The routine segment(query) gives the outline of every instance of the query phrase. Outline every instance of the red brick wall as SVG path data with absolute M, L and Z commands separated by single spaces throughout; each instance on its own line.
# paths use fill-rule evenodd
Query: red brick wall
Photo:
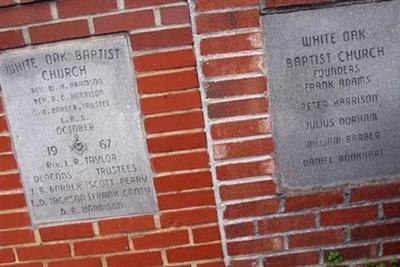
M 136 72 L 137 82 L 158 202 L 160 213 L 104 219 L 32 228 L 19 178 L 2 107 L 0 113 L 0 266 L 36 266 L 58 267 L 65 266 L 106 266 L 110 267 L 133 266 L 213 266 L 214 262 L 220 262 L 223 256 L 221 247 L 204 127 L 204 123 L 193 48 L 193 40 L 188 5 L 185 1 L 175 0 L 73 0 L 45 1 L 15 5 L 14 1 L 0 1 L 0 48 L 4 49 L 118 32 L 126 32 L 131 36 L 132 58 Z
M 260 8 L 266 4 L 259 0 L 198 0 L 194 1 L 168 0 L 85 0 L 29 1 L 0 0 L 0 50 L 30 45 L 118 32 L 128 33 L 131 37 L 132 55 L 135 71 L 160 212 L 156 214 L 111 218 L 34 228 L 31 225 L 20 183 L 3 109 L 0 102 L 0 267 L 19 266 L 29 267 L 90 266 L 185 266 L 196 267 L 299 266 L 322 265 L 328 251 L 339 250 L 351 266 L 355 266 L 369 257 L 387 260 L 400 254 L 400 183 L 393 181 L 364 185 L 343 186 L 324 191 L 288 193 L 282 192 L 277 183 L 270 115 L 268 108 L 268 76 L 265 71 Z M 312 0 L 267 0 L 268 7 L 322 3 Z
M 216 178 L 221 209 L 219 213 L 224 225 L 223 235 L 227 252 L 227 263 L 234 267 L 261 266 L 280 267 L 322 265 L 329 251 L 338 250 L 351 266 L 362 264 L 368 258 L 383 258 L 379 261 L 390 260 L 394 255 L 400 256 L 400 181 L 389 181 L 379 184 L 344 186 L 322 191 L 286 193 L 277 185 L 270 117 L 268 106 L 268 75 L 263 64 L 265 58 L 261 23 L 260 8 L 300 7 L 305 5 L 322 4 L 336 1 L 306 0 L 242 0 L 222 1 L 196 0 L 194 6 L 194 22 L 195 43 L 201 88 L 204 95 L 204 102 L 207 107 L 205 119 L 210 145 L 212 171 Z

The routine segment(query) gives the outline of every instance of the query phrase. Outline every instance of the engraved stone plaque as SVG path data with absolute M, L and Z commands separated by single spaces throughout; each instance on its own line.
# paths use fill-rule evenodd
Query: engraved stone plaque
M 308 188 L 334 185 L 378 179 L 400 175 L 400 29 L 400 1 L 380 2 L 268 15 L 263 17 L 267 54 L 267 65 L 270 82 L 270 92 L 274 137 L 278 168 L 283 186 L 290 189 Z
M 155 199 L 152 179 L 149 166 L 141 116 L 138 107 L 138 103 L 127 41 L 124 36 L 112 36 L 96 39 L 82 40 L 3 53 L 0 57 L 0 81 L 3 92 L 6 111 L 31 217 L 34 224 L 152 212 L 156 211 Z

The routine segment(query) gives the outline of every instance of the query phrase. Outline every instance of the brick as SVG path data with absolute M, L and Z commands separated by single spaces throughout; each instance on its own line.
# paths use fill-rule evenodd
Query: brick
M 255 230 L 254 223 L 252 222 L 245 222 L 243 223 L 239 223 L 226 225 L 225 228 L 225 232 L 228 239 L 233 238 L 239 237 L 250 236 L 255 235 Z
M 97 17 L 93 20 L 95 28 L 95 32 L 98 34 L 110 33 L 120 31 L 126 31 L 145 28 L 155 26 L 155 22 L 154 15 L 153 11 L 140 11 L 136 12 L 131 12 L 105 16 Z
M 17 263 L 3 265 L 0 267 L 43 267 L 43 264 L 38 262 L 34 262 L 36 263 L 29 263 L 15 264 Z
M 181 191 L 182 190 L 195 189 L 199 188 L 212 187 L 212 181 L 210 172 L 207 171 L 203 172 L 199 172 L 171 175 L 156 177 L 154 181 L 155 185 L 156 191 L 160 193 L 165 192 Z
M 268 234 L 272 233 L 289 231 L 303 229 L 312 228 L 316 226 L 315 222 L 315 218 L 313 214 L 306 214 L 304 215 L 299 215 L 280 217 L 270 218 L 264 219 L 258 222 L 258 229 L 261 234 Z
M 319 261 L 319 253 L 315 251 L 311 252 L 309 252 L 292 254 L 288 254 L 276 256 L 270 256 L 265 259 L 264 262 L 266 266 L 277 267 L 283 266 L 288 267 L 303 266 L 318 265 Z
M 42 245 L 27 247 L 17 248 L 17 253 L 19 260 L 26 261 L 30 260 L 49 259 L 62 258 L 71 256 L 70 248 L 68 244 L 55 244 L 53 245 Z
M 385 224 L 381 224 L 365 226 L 356 227 L 351 230 L 351 237 L 353 241 L 366 240 L 379 238 L 386 237 L 393 237 L 400 234 L 400 223 L 387 223 Z
M 214 226 L 209 226 L 198 228 L 193 229 L 192 231 L 193 235 L 193 239 L 195 243 L 203 243 L 220 240 L 220 234 L 218 225 L 212 225 Z
M 277 190 L 277 187 L 275 182 L 271 180 L 266 181 L 257 182 L 249 183 L 242 183 L 234 185 L 228 185 L 220 186 L 220 196 L 223 201 L 228 200 L 240 199 L 261 196 L 275 194 Z
M 13 250 L 10 248 L 8 249 L 0 249 L 0 264 L 3 263 L 15 262 L 15 258 Z
M 270 120 L 269 118 L 264 118 L 258 119 L 251 120 L 230 122 L 224 123 L 215 124 L 211 126 L 211 134 L 213 139 L 221 139 L 239 137 L 243 137 L 271 133 L 272 130 Z
M 230 58 L 216 59 L 211 59 L 204 62 L 202 66 L 203 68 L 203 72 L 206 77 L 220 76 L 238 74 L 256 72 L 261 72 L 263 68 L 263 60 L 261 56 L 255 55 L 248 56 L 243 56 Z
M 249 33 L 233 35 L 220 37 L 209 38 L 201 40 L 200 46 L 201 54 L 204 55 L 219 54 L 235 52 L 243 51 L 260 49 L 262 46 L 262 36 L 260 32 L 254 33 Z
M 64 40 L 81 37 L 89 36 L 89 29 L 87 20 L 77 20 L 73 21 L 70 21 L 36 26 L 29 28 L 32 44 L 44 43 L 54 41 Z
M 11 150 L 11 141 L 10 137 L 6 136 L 0 136 L 0 152 L 10 152 Z
M 7 122 L 4 116 L 0 116 L 0 132 L 7 131 L 8 131 L 8 127 Z
M 107 258 L 107 262 L 109 267 L 118 267 L 125 266 L 134 267 L 157 266 L 161 266 L 163 263 L 160 252 L 148 252 L 144 253 L 141 253 L 129 254 L 113 256 Z
M 384 211 L 384 216 L 387 217 L 400 217 L 400 202 L 396 202 L 392 203 L 386 203 L 383 205 Z
M 205 207 L 207 208 L 191 209 L 192 210 L 179 211 L 163 212 L 160 218 L 162 227 L 167 228 L 175 226 L 194 225 L 196 224 L 216 222 L 217 218 L 216 211 L 214 207 Z
M 14 156 L 10 154 L 6 154 L 8 155 L 0 155 L 0 171 L 3 171 L 17 169 L 17 164 L 16 160 Z M 1 203 L 0 206 L 1 208 Z
M 19 174 L 3 174 L 5 175 L 0 175 L 0 191 L 11 190 L 21 188 L 21 186 Z
M 180 134 L 155 137 L 147 139 L 147 143 L 148 147 L 150 153 L 154 153 L 169 152 L 184 150 L 199 148 L 204 148 L 207 146 L 206 141 L 206 137 L 204 132 L 195 132 L 197 133 Z
M 110 11 L 117 10 L 117 5 L 116 0 L 105 0 L 101 1 L 95 0 L 88 0 L 84 1 L 78 0 L 63 0 L 55 2 L 57 6 L 59 17 L 69 17 L 85 15 L 100 13 L 104 13 Z
M 11 6 L 9 5 L 14 5 L 16 4 L 14 0 L 1 0 L 0 3 L 0 7 Z
M 9 38 L 6 33 L 8 32 L 0 32 L 0 43 L 4 45 L 5 40 L 13 39 L 14 38 Z M 3 99 L 4 98 L 0 97 L 0 114 L 4 113 Z M 19 33 L 21 36 L 22 39 L 22 33 L 20 30 Z M 1 37 L 3 33 L 6 34 Z M 2 38 L 3 38 L 5 39 L 3 40 Z M 0 49 L 2 49 L 1 46 Z
M 194 169 L 207 168 L 209 165 L 209 160 L 207 152 L 193 152 L 189 153 L 173 155 L 157 157 L 151 159 L 151 163 L 154 171 L 157 172 L 163 172 Z
M 133 34 L 131 36 L 132 50 L 144 50 L 162 48 L 173 47 L 193 44 L 192 33 L 191 28 L 186 27 L 184 28 L 170 29 L 164 30 Z
M 125 3 L 126 7 L 133 7 L 135 8 L 140 7 L 151 6 L 155 6 L 172 3 L 180 2 L 180 0 L 125 0 Z
M 266 238 L 254 240 L 240 241 L 232 242 L 228 242 L 227 246 L 229 255 L 233 256 L 238 255 L 242 255 L 254 253 L 260 253 L 265 252 L 278 251 L 283 249 L 283 239 L 280 237 L 275 237 L 271 238 Z
M 99 221 L 98 226 L 99 224 L 100 234 L 103 235 L 116 233 L 137 232 L 154 229 L 155 227 L 154 219 L 152 215 L 142 215 L 144 216 L 131 217 L 114 219 L 104 220 Z
M 271 138 L 265 138 L 261 139 L 232 143 L 227 143 L 214 145 L 214 155 L 215 159 L 219 160 L 235 158 L 244 157 L 254 156 L 267 154 L 273 152 L 273 143 Z
M 0 210 L 4 210 L 13 209 L 22 208 L 26 207 L 26 204 L 24 194 L 20 193 L 16 193 L 14 194 L 0 195 Z M 1 156 L 0 158 L 1 160 Z
M 187 89 L 198 88 L 198 83 L 197 74 L 194 69 L 192 70 L 186 70 L 177 72 L 147 76 L 138 78 L 137 80 L 138 88 L 140 94 L 145 94 L 160 93 Z
M 118 237 L 116 238 L 112 238 L 83 241 L 74 243 L 75 251 L 76 255 L 80 255 L 101 254 L 112 253 L 122 251 L 128 251 L 129 249 L 128 241 L 127 237 Z
M 351 201 L 355 202 L 356 201 L 378 200 L 396 197 L 400 197 L 400 182 L 394 182 L 396 183 L 392 183 L 381 185 L 374 185 L 358 188 L 353 188 L 351 192 Z
M 84 258 L 86 259 L 81 259 L 65 260 L 61 261 L 51 262 L 48 263 L 48 267 L 83 267 L 81 266 L 90 267 L 102 267 L 101 259 L 99 258 Z
M 351 224 L 359 222 L 363 222 L 377 218 L 378 208 L 377 206 L 369 206 L 365 207 L 357 207 L 353 208 L 341 209 L 326 211 L 321 212 L 320 219 L 321 217 L 321 225 L 325 226 L 330 225 L 347 224 Z
M 254 94 L 258 94 L 265 93 L 267 88 L 266 79 L 265 77 L 258 77 L 254 78 L 248 78 L 242 79 L 228 80 L 213 82 L 207 82 L 205 85 L 207 97 L 212 98 L 221 98 L 229 96 L 249 95 Z
M 179 68 L 186 67 L 195 66 L 196 63 L 194 57 L 194 53 L 192 48 L 188 49 L 185 49 L 173 51 L 166 52 L 156 53 L 134 57 L 134 62 L 136 72 L 141 72 L 161 70 Z
M 231 267 L 253 267 L 258 265 L 256 264 L 260 264 L 259 263 L 257 259 L 252 259 L 254 260 L 234 260 L 229 263 L 231 263 Z
M 288 6 L 309 5 L 314 4 L 330 2 L 330 0 L 269 0 L 264 2 L 266 2 L 266 7 L 269 8 L 275 8 L 287 6 Z
M 39 229 L 40 235 L 42 241 L 46 241 L 63 240 L 79 238 L 92 237 L 94 236 L 93 228 L 91 223 L 79 223 L 81 224 L 76 224 L 57 226 L 48 227 Z
M 234 29 L 248 28 L 257 27 L 259 26 L 259 13 L 257 9 L 251 9 L 253 10 L 237 11 L 219 13 L 201 14 L 196 17 L 197 31 L 198 33 L 215 32 Z
M 400 254 L 400 241 L 394 241 L 392 242 L 388 242 L 383 244 L 383 255 L 393 255 Z
M 259 216 L 273 213 L 279 210 L 279 201 L 276 197 L 272 199 L 254 201 L 237 204 L 228 205 L 224 212 L 224 219 L 233 219 L 254 216 Z
M 3 28 L 12 26 L 21 25 L 44 21 L 51 20 L 51 15 L 49 3 L 37 3 L 39 4 L 13 6 L 6 8 L 2 8 L 0 11 L 0 27 Z
M 234 101 L 211 104 L 208 107 L 208 113 L 210 118 L 221 118 L 235 116 L 243 115 L 254 114 L 264 113 L 268 111 L 268 101 L 264 98 L 257 98 L 259 99 L 238 100 Z
M 167 257 L 169 262 L 173 263 L 180 262 L 186 262 L 191 261 L 208 259 L 219 258 L 223 257 L 222 249 L 220 244 L 213 244 L 209 245 L 200 245 L 188 247 L 169 249 L 166 251 Z
M 145 124 L 145 128 L 147 133 L 157 133 L 174 131 L 204 128 L 204 124 L 202 112 L 198 111 L 193 111 L 195 112 L 190 112 L 178 114 L 161 116 L 158 117 L 146 118 L 144 122 Z
M 355 246 L 335 249 L 334 251 L 336 251 L 341 255 L 342 255 L 344 259 L 349 260 L 360 259 L 373 258 L 377 257 L 378 253 L 378 250 L 377 245 L 365 245 L 363 246 Z M 333 250 L 326 250 L 325 249 L 324 254 L 325 261 L 327 261 L 329 253 Z
M 178 231 L 173 231 L 157 233 L 149 234 L 142 236 L 132 238 L 135 249 L 139 250 L 157 248 L 163 248 L 181 245 L 189 244 L 189 236 L 187 230 L 176 230 Z
M 319 246 L 333 244 L 339 244 L 343 242 L 345 237 L 344 231 L 341 229 L 336 230 L 332 230 L 318 231 L 306 233 L 295 234 L 289 236 L 289 248 L 308 247 L 315 246 Z
M 201 99 L 199 91 L 185 91 L 177 93 L 159 96 L 142 98 L 140 102 L 141 102 L 141 109 L 144 114 L 152 114 L 169 112 L 182 110 L 186 110 L 197 109 L 201 108 Z
M 217 261 L 219 262 L 214 262 L 201 264 L 197 264 L 198 267 L 225 267 L 224 262 L 222 261 Z
M 33 233 L 33 231 L 29 229 L 24 229 L 22 230 L 17 230 L 1 231 L 0 234 L 0 244 L 1 246 L 5 245 L 24 244 L 31 243 L 35 241 Z
M 6 49 L 20 47 L 24 45 L 24 41 L 23 37 L 22 32 L 21 30 L 12 30 L 8 31 L 0 32 L 0 49 Z M 1 106 L 0 113 L 4 112 Z
M 189 23 L 190 19 L 189 10 L 187 6 L 178 6 L 176 7 L 169 7 L 160 9 L 161 19 L 162 24 L 167 25 L 183 23 Z
M 254 5 L 258 5 L 260 1 L 256 0 L 239 0 L 219 1 L 201 0 L 197 0 L 196 3 L 196 9 L 200 11 L 214 10 L 228 8 L 238 7 Z
M 248 162 L 246 163 L 230 164 L 218 166 L 216 170 L 217 174 L 219 180 L 229 180 L 241 178 L 260 176 L 267 175 L 275 175 L 275 166 L 273 160 L 264 160 L 266 161 Z
M 208 190 L 204 191 L 198 191 L 184 192 L 165 195 L 158 196 L 158 205 L 160 210 L 175 209 L 203 206 L 215 205 L 214 193 L 213 190 Z
M 16 228 L 21 227 L 30 226 L 31 223 L 29 215 L 27 212 L 19 212 L 15 213 L 12 213 L 0 214 L 0 229 Z
M 329 192 L 324 192 L 316 193 L 305 195 L 289 197 L 286 200 L 286 208 L 288 211 L 292 211 L 305 209 L 319 207 L 323 207 L 343 203 L 344 199 L 343 200 L 343 195 L 341 191 L 331 191 Z

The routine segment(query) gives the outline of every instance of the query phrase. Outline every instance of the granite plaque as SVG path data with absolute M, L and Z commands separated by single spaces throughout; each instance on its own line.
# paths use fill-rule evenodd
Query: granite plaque
M 127 41 L 124 36 L 113 36 L 102 38 L 67 42 L 3 53 L 0 57 L 0 81 L 3 92 L 6 112 L 32 221 L 35 224 L 152 212 L 156 211 L 153 183 L 150 171 L 140 112 L 138 108 L 138 103 Z
M 267 64 L 270 87 L 271 107 L 277 162 L 282 185 L 290 189 L 321 187 L 391 177 L 400 175 L 400 30 L 400 1 L 386 1 L 303 11 L 267 15 L 263 17 L 267 54 Z

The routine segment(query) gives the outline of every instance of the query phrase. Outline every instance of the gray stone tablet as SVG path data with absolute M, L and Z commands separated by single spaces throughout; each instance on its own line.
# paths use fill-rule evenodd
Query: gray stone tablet
M 267 50 L 267 65 L 270 84 L 270 92 L 274 137 L 278 168 L 283 186 L 290 189 L 320 187 L 398 176 L 400 173 L 400 0 L 371 3 L 268 15 L 263 18 Z
M 31 214 L 32 222 L 36 224 L 120 215 L 154 212 L 156 208 L 153 184 L 149 166 L 141 116 L 139 111 L 133 72 L 131 65 L 127 40 L 122 35 L 103 38 L 68 42 L 3 53 L 0 57 L 0 80 L 3 91 L 6 111 L 19 167 L 23 181 L 26 197 Z

